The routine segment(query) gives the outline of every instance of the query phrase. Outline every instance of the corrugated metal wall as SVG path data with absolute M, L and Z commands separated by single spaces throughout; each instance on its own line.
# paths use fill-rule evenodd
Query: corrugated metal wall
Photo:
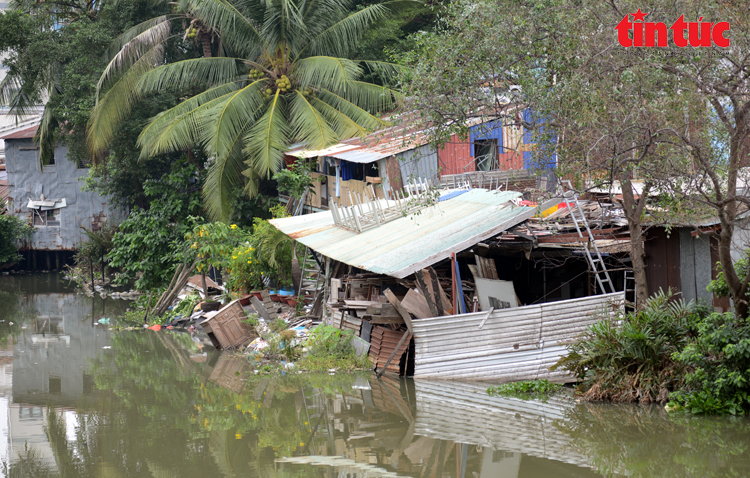
M 13 214 L 26 220 L 31 220 L 31 210 L 26 208 L 29 198 L 38 200 L 43 193 L 47 199 L 66 199 L 66 207 L 61 208 L 60 226 L 36 226 L 29 248 L 37 250 L 73 250 L 78 242 L 84 239 L 85 235 L 81 227 L 91 228 L 93 222 L 100 222 L 108 218 L 120 220 L 122 214 L 118 211 L 111 211 L 106 199 L 93 192 L 82 191 L 83 179 L 88 175 L 89 169 L 78 169 L 76 163 L 68 160 L 66 147 L 58 146 L 55 150 L 56 165 L 46 166 L 43 172 L 39 168 L 38 156 L 39 152 L 30 139 L 6 139 L 6 162 L 10 195 L 13 201 L 12 210 Z
M 553 372 L 548 369 L 567 351 L 562 343 L 579 335 L 591 324 L 597 320 L 597 314 L 613 313 L 613 307 L 620 307 L 624 299 L 624 292 L 615 293 L 494 311 L 480 330 L 479 326 L 487 314 L 482 312 L 455 316 L 428 318 L 414 321 L 415 359 L 415 377 L 511 381 L 544 379 L 566 382 L 574 381 L 572 377 L 560 370 Z
M 396 156 L 399 162 L 402 178 L 404 182 L 408 182 L 412 179 L 422 179 L 429 180 L 431 184 L 437 184 L 439 180 L 438 167 L 438 155 L 432 146 L 428 144 L 412 150 L 397 154 Z
M 470 143 L 466 140 L 462 139 L 457 135 L 453 135 L 448 143 L 445 144 L 438 152 L 440 175 L 447 174 L 460 174 L 475 171 L 475 166 L 474 159 L 471 153 Z

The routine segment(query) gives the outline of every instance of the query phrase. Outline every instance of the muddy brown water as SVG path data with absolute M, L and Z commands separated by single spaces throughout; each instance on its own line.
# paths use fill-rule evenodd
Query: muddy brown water
M 376 378 L 371 374 L 308 375 L 292 372 L 280 377 L 256 376 L 245 358 L 214 351 L 185 333 L 142 331 L 112 332 L 94 322 L 119 314 L 130 303 L 85 297 L 68 288 L 58 275 L 0 276 L 0 476 L 19 477 L 165 478 L 210 477 L 466 477 L 715 476 L 750 476 L 750 421 L 746 418 L 671 416 L 661 408 L 577 403 L 568 399 L 530 401 L 486 396 L 485 385 L 444 381 Z

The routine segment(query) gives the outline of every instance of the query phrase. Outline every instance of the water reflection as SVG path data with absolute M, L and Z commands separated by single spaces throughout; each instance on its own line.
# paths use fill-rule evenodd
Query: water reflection
M 112 333 L 92 323 L 102 309 L 108 314 L 114 304 L 96 304 L 71 292 L 47 277 L 36 285 L 0 282 L 1 294 L 14 309 L 2 308 L 0 330 L 6 337 L 0 358 L 0 444 L 4 476 L 23 477 L 315 477 L 484 477 L 695 476 L 750 476 L 747 448 L 750 443 L 750 421 L 666 415 L 661 408 L 626 407 L 580 404 L 559 398 L 544 402 L 488 397 L 480 385 L 441 381 L 377 379 L 370 375 L 310 375 L 293 373 L 274 378 L 255 375 L 244 357 L 207 350 L 185 333 L 144 331 Z

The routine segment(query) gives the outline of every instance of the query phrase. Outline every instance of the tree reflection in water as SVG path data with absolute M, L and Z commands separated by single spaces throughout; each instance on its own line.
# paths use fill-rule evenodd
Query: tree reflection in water
M 556 426 L 572 438 L 572 444 L 576 451 L 589 457 L 593 467 L 606 476 L 618 474 L 637 477 L 660 477 L 693 476 L 697 477 L 750 476 L 750 461 L 747 454 L 750 443 L 750 421 L 745 417 L 717 417 L 695 416 L 685 413 L 669 414 L 660 406 L 617 405 L 607 404 L 584 404 L 568 410 L 564 420 L 557 421 Z
M 245 357 L 226 353 L 204 354 L 186 333 L 133 331 L 113 334 L 110 345 L 90 365 L 94 388 L 75 405 L 76 415 L 67 410 L 47 408 L 44 431 L 49 442 L 54 466 L 30 446 L 6 465 L 5 477 L 105 478 L 308 477 L 367 472 L 369 476 L 457 477 L 590 476 L 750 476 L 747 454 L 750 441 L 750 424 L 747 420 L 668 415 L 659 407 L 583 404 L 557 399 L 545 403 L 486 396 L 481 385 L 439 381 L 375 379 L 371 376 L 293 374 L 277 377 L 254 375 Z

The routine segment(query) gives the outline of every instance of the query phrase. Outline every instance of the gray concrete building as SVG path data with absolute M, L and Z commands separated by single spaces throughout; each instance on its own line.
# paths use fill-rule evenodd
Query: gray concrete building
M 5 156 L 9 207 L 10 213 L 24 219 L 34 226 L 34 235 L 22 248 L 28 260 L 25 268 L 40 269 L 58 269 L 80 242 L 86 239 L 84 228 L 97 231 L 105 221 L 121 219 L 119 213 L 109 206 L 107 199 L 94 192 L 83 190 L 85 177 L 89 174 L 89 165 L 76 163 L 67 159 L 67 148 L 61 145 L 57 146 L 52 164 L 41 167 L 39 159 L 39 146 L 32 141 L 38 125 L 34 125 L 14 132 L 0 138 L 5 141 Z M 41 255 L 37 251 L 47 251 Z

